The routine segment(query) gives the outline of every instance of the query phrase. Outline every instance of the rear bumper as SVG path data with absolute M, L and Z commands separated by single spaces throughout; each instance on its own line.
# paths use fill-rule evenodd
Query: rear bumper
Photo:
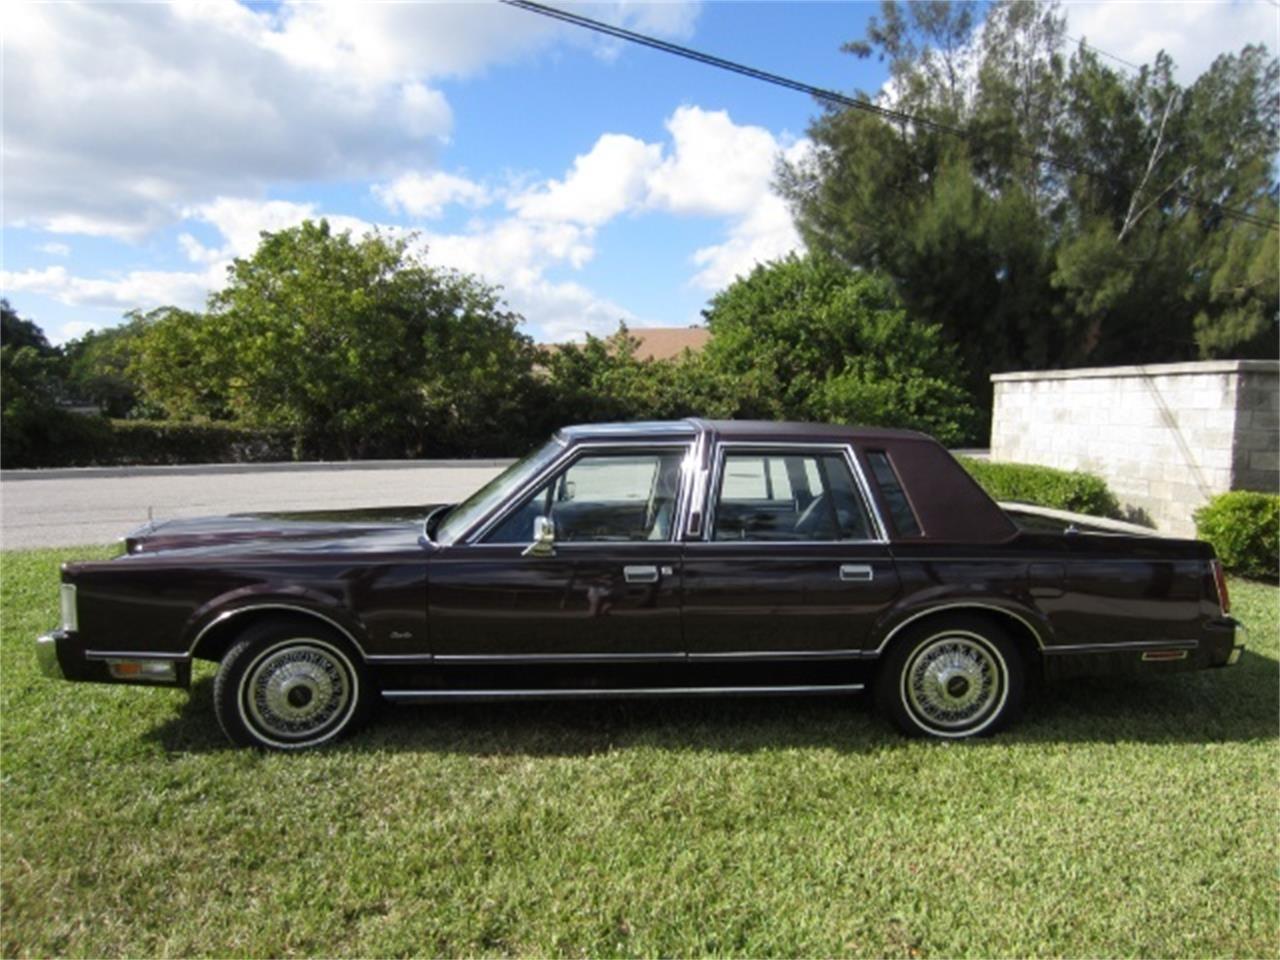
M 1212 667 L 1221 667 L 1235 665 L 1241 657 L 1246 647 L 1246 631 L 1243 624 L 1231 617 L 1224 617 L 1207 622 L 1205 629 L 1204 643 L 1208 651 L 1208 665 Z

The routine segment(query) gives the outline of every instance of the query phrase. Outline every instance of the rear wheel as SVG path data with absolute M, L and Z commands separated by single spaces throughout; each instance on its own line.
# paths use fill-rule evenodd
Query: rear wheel
M 1021 709 L 1026 685 L 1026 667 L 1016 645 L 999 626 L 977 615 L 932 619 L 913 628 L 891 646 L 876 683 L 877 706 L 906 734 L 956 740 L 990 733 L 1009 723 Z
M 279 750 L 299 750 L 330 742 L 355 728 L 367 716 L 371 695 L 358 658 L 347 641 L 323 625 L 305 620 L 272 620 L 250 627 L 224 657 L 214 682 L 214 702 L 219 723 L 230 740 L 237 744 Z

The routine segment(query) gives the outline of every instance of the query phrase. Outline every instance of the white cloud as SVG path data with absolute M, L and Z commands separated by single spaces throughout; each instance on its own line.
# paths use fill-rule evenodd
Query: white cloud
M 1278 13 L 1274 6 L 1260 2 L 1237 2 L 1227 3 L 1148 0 L 1142 3 L 1104 3 L 1074 2 L 1063 5 L 1069 36 L 1086 40 L 1089 45 L 1134 63 L 1145 64 L 1152 62 L 1160 49 L 1168 52 L 1177 65 L 1177 80 L 1188 86 L 1223 52 L 1237 52 L 1248 43 L 1265 43 L 1274 54 L 1280 46 L 1278 32 Z
M 375 185 L 372 189 L 375 196 L 392 212 L 402 211 L 410 215 L 431 219 L 440 217 L 447 206 L 454 204 L 476 207 L 487 205 L 491 199 L 491 194 L 483 185 L 462 177 L 440 171 L 425 173 L 411 171 L 386 184 Z
M 224 3 L 140 4 L 9 3 L 4 34 L 6 216 L 10 222 L 61 232 L 135 239 L 174 219 L 177 209 L 221 195 L 251 196 L 275 184 L 391 177 L 429 162 L 451 128 L 450 106 L 431 80 L 462 75 L 545 48 L 553 42 L 588 43 L 569 27 L 498 4 L 322 4 L 288 0 L 277 9 Z M 609 3 L 584 8 L 591 16 L 676 32 L 688 29 L 697 10 L 686 3 L 655 12 L 644 5 Z
M 678 213 L 729 215 L 748 213 L 767 194 L 781 145 L 771 132 L 761 127 L 735 124 L 726 111 L 708 111 L 692 106 L 683 106 L 675 111 L 666 124 L 672 138 L 673 150 L 648 177 L 648 205 Z
M 781 197 L 771 194 L 759 201 L 749 214 L 734 223 L 725 242 L 696 250 L 693 262 L 701 268 L 691 282 L 709 292 L 720 290 L 740 276 L 746 275 L 758 264 L 777 259 L 801 247 L 801 240 L 793 224 L 789 209 Z
M 38 251 L 54 256 L 63 257 L 69 256 L 71 250 L 70 246 L 64 243 L 56 242 L 47 242 L 36 247 Z
M 61 265 L 40 270 L 30 269 L 18 272 L 0 271 L 0 286 L 11 292 L 28 292 L 47 296 L 65 305 L 117 308 L 121 310 L 142 309 L 168 304 L 195 309 L 202 307 L 208 290 L 219 281 L 210 271 L 196 272 L 136 270 L 119 277 L 87 278 L 72 275 Z
M 572 168 L 563 180 L 552 180 L 511 199 L 508 204 L 526 219 L 570 222 L 588 225 L 598 225 L 645 204 L 648 177 L 661 161 L 662 147 L 658 144 L 649 144 L 628 135 L 609 133 L 601 136 L 589 152 L 575 158 Z

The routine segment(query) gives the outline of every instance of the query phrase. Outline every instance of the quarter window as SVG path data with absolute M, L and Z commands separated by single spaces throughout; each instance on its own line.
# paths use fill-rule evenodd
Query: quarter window
M 583 455 L 528 497 L 484 539 L 489 543 L 524 543 L 531 542 L 534 518 L 546 516 L 554 521 L 556 542 L 665 541 L 671 538 L 684 451 Z
M 866 456 L 898 534 L 905 537 L 919 536 L 923 533 L 921 528 L 899 479 L 885 451 L 867 451 Z
M 729 450 L 724 453 L 712 539 L 719 541 L 821 541 L 866 540 L 873 538 L 869 516 L 856 487 L 846 459 L 839 454 L 813 453 L 750 452 Z

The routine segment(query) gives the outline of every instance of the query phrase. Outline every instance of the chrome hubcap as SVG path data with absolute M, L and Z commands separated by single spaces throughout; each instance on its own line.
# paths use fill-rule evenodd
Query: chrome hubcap
M 300 641 L 270 652 L 251 668 L 245 680 L 245 700 L 249 713 L 256 725 L 272 736 L 287 739 L 304 739 L 322 730 L 344 711 L 350 701 L 352 687 L 350 675 L 341 657 L 325 647 Z
M 948 635 L 927 644 L 918 651 L 908 663 L 904 685 L 911 710 L 931 726 L 953 729 L 969 726 L 986 715 L 1001 695 L 1003 683 L 1002 668 L 996 657 L 985 644 L 961 635 Z

